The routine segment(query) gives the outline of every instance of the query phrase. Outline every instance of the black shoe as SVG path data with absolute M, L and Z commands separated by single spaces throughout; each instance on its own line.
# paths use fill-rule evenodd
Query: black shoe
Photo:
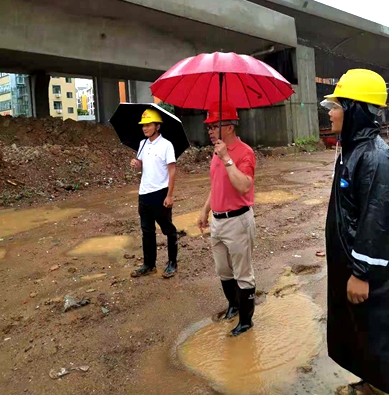
M 238 315 L 239 310 L 238 308 L 237 287 L 238 289 L 237 283 L 235 279 L 230 279 L 232 280 L 227 280 L 221 281 L 223 289 L 223 291 L 229 303 L 229 305 L 225 315 L 224 314 L 223 320 L 229 320 L 233 318 Z
M 165 278 L 169 278 L 172 277 L 176 274 L 177 270 L 177 263 L 175 262 L 169 261 L 165 270 L 164 269 L 164 273 L 161 275 Z
M 143 265 L 138 269 L 136 270 L 131 273 L 131 277 L 140 277 L 145 276 L 156 273 L 157 271 L 156 267 L 149 267 L 145 265 Z
M 239 322 L 237 326 L 230 332 L 231 336 L 237 336 L 245 332 L 253 327 L 252 317 L 253 317 L 255 306 L 255 288 L 247 289 L 242 289 L 238 288 L 239 296 Z

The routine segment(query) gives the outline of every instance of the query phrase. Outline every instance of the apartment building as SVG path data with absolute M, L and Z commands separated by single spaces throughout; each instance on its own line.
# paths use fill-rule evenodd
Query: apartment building
M 77 102 L 78 108 L 84 110 L 88 111 L 88 115 L 93 117 L 95 116 L 94 93 L 93 86 L 93 82 L 91 79 L 90 81 L 86 80 L 84 81 L 85 85 L 86 86 L 79 86 L 77 89 Z
M 50 81 L 49 88 L 49 94 L 50 116 L 57 118 L 61 118 L 64 120 L 69 119 L 78 120 L 76 91 L 75 80 L 74 78 L 66 77 L 58 77 L 52 76 Z
M 19 74 L 0 73 L 0 115 L 23 116 L 31 116 L 32 112 L 30 88 L 29 78 L 27 75 Z

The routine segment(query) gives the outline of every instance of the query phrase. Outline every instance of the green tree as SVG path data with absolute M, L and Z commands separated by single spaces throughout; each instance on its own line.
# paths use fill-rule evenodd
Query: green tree
M 89 114 L 88 110 L 86 110 L 78 108 L 77 111 L 78 115 L 82 116 L 83 115 L 89 115 Z
M 161 101 L 161 102 L 157 104 L 165 110 L 173 114 L 175 114 L 174 110 L 174 106 L 172 105 Z

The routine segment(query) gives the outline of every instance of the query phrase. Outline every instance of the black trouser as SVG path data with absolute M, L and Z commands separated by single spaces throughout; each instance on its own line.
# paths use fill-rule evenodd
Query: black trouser
M 143 251 L 144 255 L 144 264 L 149 267 L 155 267 L 157 254 L 156 231 L 155 221 L 157 222 L 161 229 L 163 234 L 167 236 L 169 261 L 176 263 L 177 257 L 177 232 L 176 228 L 172 222 L 172 208 L 166 208 L 163 204 L 168 192 L 168 188 L 166 188 L 155 192 L 143 195 L 139 195 L 139 213 L 141 222 Z

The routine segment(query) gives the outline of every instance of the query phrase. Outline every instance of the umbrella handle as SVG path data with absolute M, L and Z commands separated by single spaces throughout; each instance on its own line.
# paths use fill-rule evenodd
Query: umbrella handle
M 136 159 L 138 159 L 140 154 L 142 151 L 147 141 L 147 139 L 145 139 L 145 141 L 142 146 L 138 153 L 137 154 Z
M 222 118 L 222 95 L 223 83 L 224 73 L 219 73 L 219 135 L 219 139 L 221 139 Z

